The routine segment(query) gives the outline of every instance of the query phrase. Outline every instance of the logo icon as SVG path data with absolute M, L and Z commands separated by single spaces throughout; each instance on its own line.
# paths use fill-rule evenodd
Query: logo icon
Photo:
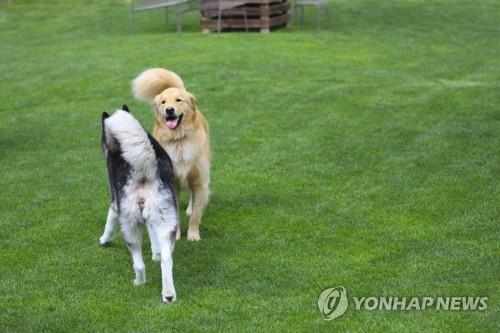
M 336 287 L 327 289 L 323 291 L 320 295 L 318 299 L 318 308 L 322 315 L 324 320 L 330 321 L 343 315 L 347 309 L 348 305 L 347 293 L 345 288 L 341 286 Z

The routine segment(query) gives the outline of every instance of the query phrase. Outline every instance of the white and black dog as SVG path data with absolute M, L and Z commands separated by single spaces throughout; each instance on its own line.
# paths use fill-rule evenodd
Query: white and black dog
M 125 104 L 121 110 L 117 110 L 111 116 L 105 111 L 102 116 L 102 148 L 107 161 L 107 166 L 112 199 L 107 218 L 105 229 L 100 241 L 103 246 L 112 240 L 118 220 L 119 221 L 123 235 L 132 256 L 135 273 L 135 279 L 134 284 L 139 285 L 145 283 L 145 265 L 143 260 L 141 247 L 143 226 L 147 227 L 151 242 L 153 260 L 161 261 L 162 281 L 162 302 L 170 302 L 176 299 L 172 270 L 173 266 L 172 254 L 174 249 L 178 220 L 177 215 L 176 200 L 173 184 L 174 177 L 172 163 L 167 153 L 130 113 Z

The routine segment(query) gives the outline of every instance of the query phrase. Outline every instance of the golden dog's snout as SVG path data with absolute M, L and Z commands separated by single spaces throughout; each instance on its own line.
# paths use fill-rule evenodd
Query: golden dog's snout
M 171 116 L 175 117 L 176 116 L 175 113 L 175 108 L 171 107 L 167 107 L 165 110 L 167 116 Z

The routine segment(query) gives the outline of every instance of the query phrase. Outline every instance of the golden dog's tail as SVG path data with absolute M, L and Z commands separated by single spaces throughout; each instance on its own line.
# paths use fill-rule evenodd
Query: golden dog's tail
M 152 101 L 154 97 L 166 89 L 174 87 L 185 90 L 184 84 L 180 76 L 173 72 L 160 68 L 153 68 L 146 70 L 137 76 L 132 82 L 132 90 L 135 98 L 144 101 Z

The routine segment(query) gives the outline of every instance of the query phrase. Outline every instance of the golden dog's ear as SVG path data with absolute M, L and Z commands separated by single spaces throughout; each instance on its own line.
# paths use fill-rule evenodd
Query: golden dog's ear
M 153 99 L 152 101 L 152 105 L 155 112 L 156 114 L 158 111 L 158 107 L 159 103 L 160 95 L 156 95 Z
M 191 106 L 194 111 L 196 108 L 196 97 L 192 94 L 188 92 L 187 91 L 187 95 L 189 99 L 190 103 Z

